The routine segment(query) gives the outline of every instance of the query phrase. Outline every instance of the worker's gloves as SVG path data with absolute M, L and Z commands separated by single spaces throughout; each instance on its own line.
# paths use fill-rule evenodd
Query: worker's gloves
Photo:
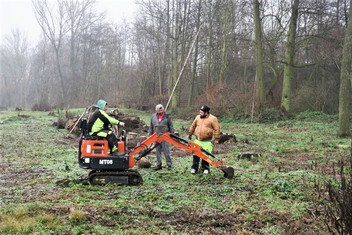
M 189 134 L 188 137 L 189 140 L 192 140 L 192 134 Z
M 125 126 L 125 123 L 123 122 L 119 122 L 119 125 L 123 127 Z
M 219 139 L 218 138 L 214 140 L 214 144 L 219 144 Z

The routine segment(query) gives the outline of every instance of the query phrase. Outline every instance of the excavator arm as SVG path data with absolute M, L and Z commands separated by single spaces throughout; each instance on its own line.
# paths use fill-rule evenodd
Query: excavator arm
M 149 137 L 140 144 L 129 153 L 129 167 L 132 168 L 136 163 L 139 160 L 144 156 L 145 156 L 149 153 L 162 142 L 168 142 L 173 145 L 182 149 L 194 155 L 195 155 L 204 160 L 218 169 L 224 172 L 224 178 L 233 178 L 234 174 L 234 168 L 226 166 L 224 162 L 218 159 L 211 153 L 192 141 L 188 141 L 179 137 L 179 136 L 167 132 L 165 133 L 155 133 Z M 138 154 L 137 158 L 134 156 Z

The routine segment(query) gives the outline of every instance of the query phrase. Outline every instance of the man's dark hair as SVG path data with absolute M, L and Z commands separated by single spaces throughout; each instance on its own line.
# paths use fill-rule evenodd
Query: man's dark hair
M 207 105 L 203 105 L 200 109 L 201 110 L 204 112 L 209 112 L 210 110 L 210 109 Z

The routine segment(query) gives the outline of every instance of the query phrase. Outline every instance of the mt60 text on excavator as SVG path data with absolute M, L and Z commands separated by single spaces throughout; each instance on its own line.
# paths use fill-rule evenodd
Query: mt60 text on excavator
M 224 172 L 224 177 L 231 179 L 234 175 L 234 169 L 225 165 L 223 161 L 217 159 L 214 155 L 193 142 L 185 140 L 175 135 L 168 132 L 164 133 L 155 133 L 149 137 L 127 154 L 126 145 L 126 132 L 122 130 L 122 135 L 120 140 L 117 145 L 119 153 L 113 155 L 109 154 L 109 149 L 107 140 L 94 136 L 90 136 L 87 129 L 87 120 L 82 118 L 81 125 L 81 135 L 79 145 L 78 161 L 81 168 L 91 169 L 88 178 L 90 184 L 97 185 L 104 185 L 109 183 L 127 185 L 140 185 L 143 181 L 142 177 L 137 171 L 132 169 L 141 158 L 149 153 L 162 142 L 167 142 L 188 152 L 193 155 L 196 155 L 215 167 Z

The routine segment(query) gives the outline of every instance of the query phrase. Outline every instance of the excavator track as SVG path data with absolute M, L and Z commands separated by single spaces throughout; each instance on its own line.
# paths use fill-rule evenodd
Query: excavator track
M 91 185 L 103 185 L 110 184 L 125 185 L 129 185 L 134 186 L 139 185 L 143 183 L 143 181 L 142 177 L 137 171 L 129 169 L 130 170 L 122 171 L 100 171 L 94 170 L 90 172 L 88 176 L 88 180 Z

